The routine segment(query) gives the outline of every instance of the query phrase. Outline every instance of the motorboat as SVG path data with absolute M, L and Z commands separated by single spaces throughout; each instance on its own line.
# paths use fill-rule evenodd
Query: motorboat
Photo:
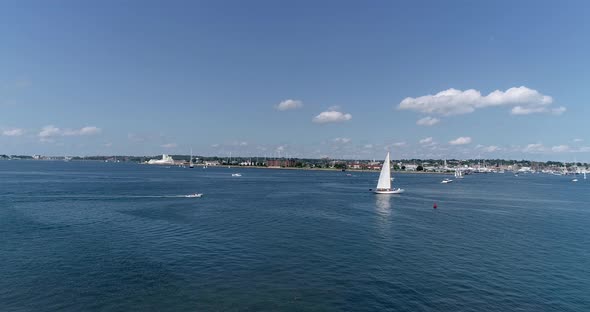
M 193 194 L 189 194 L 184 196 L 186 198 L 199 198 L 203 196 L 203 194 L 201 193 L 197 193 Z
M 234 173 L 233 172 L 232 177 L 240 177 L 243 176 L 239 173 Z
M 446 178 L 441 181 L 442 184 L 447 184 L 453 182 L 453 180 Z

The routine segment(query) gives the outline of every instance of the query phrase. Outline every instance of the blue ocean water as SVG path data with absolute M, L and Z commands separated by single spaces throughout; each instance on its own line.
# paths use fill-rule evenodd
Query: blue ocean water
M 367 191 L 375 185 L 379 173 L 346 173 L 340 172 L 228 168 L 170 168 L 121 163 L 18 161 L 1 161 L 0 166 L 0 311 L 590 311 L 590 179 L 572 183 L 571 178 L 542 175 L 480 174 L 449 184 L 440 184 L 440 175 L 395 174 L 395 185 L 407 189 L 401 196 L 375 195 Z M 201 198 L 185 198 L 181 195 L 198 192 L 206 194 Z M 242 177 L 231 177 L 232 172 L 242 172 Z

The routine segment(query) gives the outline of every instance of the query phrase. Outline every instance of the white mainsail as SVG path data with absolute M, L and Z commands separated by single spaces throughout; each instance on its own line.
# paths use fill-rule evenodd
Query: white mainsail
M 377 186 L 377 190 L 386 189 L 391 189 L 390 167 L 390 153 L 388 152 L 387 154 L 381 170 Z

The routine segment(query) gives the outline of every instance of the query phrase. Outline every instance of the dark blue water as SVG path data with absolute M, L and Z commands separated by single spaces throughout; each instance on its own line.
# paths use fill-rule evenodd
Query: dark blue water
M 441 176 L 397 174 L 395 182 L 407 191 L 400 196 L 377 196 L 366 191 L 377 181 L 377 173 L 353 173 L 352 178 L 341 172 L 211 168 L 168 168 L 126 164 L 82 162 L 2 161 L 0 165 L 0 311 L 590 311 L 590 180 L 571 183 L 571 178 L 541 175 L 488 174 L 468 176 L 454 184 L 440 184 Z M 178 196 L 198 192 L 206 193 L 198 200 Z M 242 172 L 242 178 L 231 177 L 232 172 Z M 439 209 L 431 209 L 436 200 Z

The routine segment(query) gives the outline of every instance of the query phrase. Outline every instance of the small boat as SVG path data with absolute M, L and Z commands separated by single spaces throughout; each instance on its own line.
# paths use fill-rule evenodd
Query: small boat
M 574 182 L 578 182 L 578 180 L 579 179 L 575 178 L 570 181 Z
M 189 168 L 194 168 L 192 153 L 192 147 L 190 153 Z
M 243 176 L 239 173 L 234 173 L 233 172 L 232 177 L 240 177 Z
M 391 184 L 392 178 L 390 177 L 391 173 L 390 164 L 390 156 L 389 151 L 385 158 L 380 174 L 377 186 L 373 192 L 377 194 L 399 194 L 404 192 L 404 189 L 398 188 L 392 189 Z
M 453 182 L 453 180 L 446 178 L 441 181 L 442 184 L 447 184 Z
M 184 196 L 186 198 L 199 198 L 203 196 L 203 194 L 201 193 L 197 193 L 193 194 L 189 194 Z

